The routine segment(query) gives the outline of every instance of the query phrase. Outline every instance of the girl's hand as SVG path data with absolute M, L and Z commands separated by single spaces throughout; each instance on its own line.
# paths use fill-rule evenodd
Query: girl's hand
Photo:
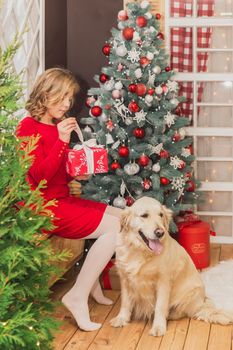
M 82 192 L 81 184 L 75 180 L 73 180 L 68 184 L 70 191 L 70 195 L 74 196 L 75 197 L 79 198 Z
M 59 138 L 61 141 L 69 143 L 70 141 L 71 132 L 77 127 L 77 122 L 75 118 L 73 117 L 65 119 L 64 120 L 57 124 L 58 131 L 59 137 Z
M 89 179 L 89 175 L 79 175 L 75 177 L 75 180 L 80 181 L 85 180 L 83 181 L 87 181 Z

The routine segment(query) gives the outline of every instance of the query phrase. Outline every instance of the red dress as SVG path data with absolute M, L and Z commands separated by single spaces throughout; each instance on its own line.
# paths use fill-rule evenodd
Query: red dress
M 86 237 L 96 230 L 99 224 L 105 211 L 107 204 L 70 196 L 68 184 L 72 179 L 66 172 L 66 165 L 65 167 L 66 158 L 65 151 L 68 147 L 68 143 L 61 141 L 58 136 L 57 125 L 48 125 L 37 121 L 33 118 L 29 116 L 23 119 L 19 124 L 17 131 L 17 136 L 20 137 L 40 134 L 40 138 L 36 149 L 33 153 L 35 157 L 33 163 L 28 172 L 28 181 L 34 190 L 42 178 L 47 180 L 47 187 L 42 190 L 43 195 L 46 200 L 57 199 L 57 206 L 51 208 L 55 216 L 54 223 L 57 227 L 51 232 L 55 234 L 66 238 L 75 239 Z

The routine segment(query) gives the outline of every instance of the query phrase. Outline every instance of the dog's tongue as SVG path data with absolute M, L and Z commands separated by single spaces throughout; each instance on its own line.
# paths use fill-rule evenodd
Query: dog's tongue
M 163 246 L 162 245 L 158 239 L 154 240 L 150 240 L 149 238 L 149 245 L 150 249 L 154 251 L 157 255 L 161 254 L 162 250 L 163 250 Z

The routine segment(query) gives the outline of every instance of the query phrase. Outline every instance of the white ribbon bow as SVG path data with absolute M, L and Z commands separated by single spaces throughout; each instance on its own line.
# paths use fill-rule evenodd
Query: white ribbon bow
M 83 135 L 81 130 L 79 126 L 77 124 L 77 128 L 75 130 L 81 142 L 81 144 L 78 144 L 73 147 L 74 150 L 84 150 L 86 157 L 88 173 L 90 174 L 94 173 L 94 153 L 92 149 L 91 151 L 91 147 L 99 148 L 103 148 L 105 146 L 101 145 L 97 145 L 96 140 L 97 139 L 90 139 L 86 141 L 84 141 Z

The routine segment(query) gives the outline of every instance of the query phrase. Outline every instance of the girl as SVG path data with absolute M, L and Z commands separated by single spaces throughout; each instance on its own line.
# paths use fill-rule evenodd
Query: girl
M 65 118 L 67 113 L 71 106 L 79 87 L 73 75 L 67 70 L 59 68 L 53 68 L 47 70 L 38 78 L 26 104 L 26 109 L 31 113 L 20 122 L 17 131 L 18 137 L 26 137 L 39 134 L 40 138 L 36 149 L 33 153 L 35 158 L 28 172 L 28 180 L 33 190 L 41 180 L 46 178 L 47 186 L 42 192 L 45 200 L 56 199 L 57 204 L 53 209 L 55 227 L 53 233 L 61 237 L 73 239 L 97 239 L 89 251 L 75 284 L 61 300 L 73 315 L 79 327 L 84 330 L 89 331 L 95 330 L 101 327 L 100 323 L 91 322 L 88 307 L 88 297 L 90 293 L 98 303 L 109 305 L 113 302 L 103 295 L 99 281 L 100 274 L 114 253 L 116 244 L 116 236 L 120 229 L 119 219 L 120 209 L 110 207 L 105 204 L 70 196 L 68 184 L 72 179 L 66 172 L 65 161 L 65 151 L 69 145 L 71 133 L 77 126 L 76 118 Z M 78 180 L 87 180 L 87 177 L 79 177 Z

